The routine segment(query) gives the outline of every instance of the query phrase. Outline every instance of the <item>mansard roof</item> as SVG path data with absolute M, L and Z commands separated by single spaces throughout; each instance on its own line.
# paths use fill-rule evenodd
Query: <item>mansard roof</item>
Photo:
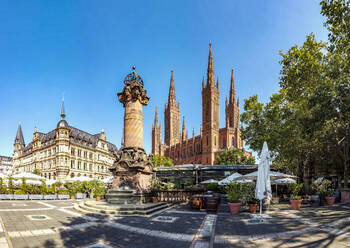
M 95 148 L 97 146 L 100 134 L 97 134 L 93 135 L 81 130 L 71 126 L 67 126 L 67 127 L 70 131 L 70 141 L 74 144 L 76 144 L 89 147 L 91 148 Z M 42 133 L 38 132 L 39 140 L 43 143 L 49 142 L 50 141 L 54 141 L 56 138 L 56 128 L 48 133 Z M 118 151 L 118 149 L 115 145 L 111 143 L 106 141 L 107 146 L 109 151 L 112 152 L 114 151 Z M 26 152 L 32 149 L 32 143 L 31 141 L 28 145 L 23 148 L 23 152 Z

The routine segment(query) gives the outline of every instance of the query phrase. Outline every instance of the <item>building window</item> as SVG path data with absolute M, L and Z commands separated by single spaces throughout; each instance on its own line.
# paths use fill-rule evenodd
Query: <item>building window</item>
M 84 151 L 84 158 L 87 158 L 87 153 L 88 152 Z
M 71 160 L 71 169 L 75 169 L 75 161 L 73 160 Z
M 78 149 L 78 157 L 81 157 L 81 151 L 82 150 Z
M 214 136 L 214 137 L 215 147 L 216 145 L 216 136 Z
M 224 137 L 223 142 L 223 148 L 227 147 L 226 146 L 226 139 Z
M 232 146 L 234 146 L 234 137 L 232 137 Z
M 93 154 L 91 152 L 89 155 L 90 160 L 91 159 L 93 158 Z
M 92 171 L 92 164 L 89 164 L 89 171 Z
M 81 163 L 82 162 L 78 161 L 78 169 L 81 170 Z
M 87 163 L 84 163 L 84 170 L 87 170 Z
M 71 148 L 71 155 L 75 156 L 75 149 L 73 148 Z

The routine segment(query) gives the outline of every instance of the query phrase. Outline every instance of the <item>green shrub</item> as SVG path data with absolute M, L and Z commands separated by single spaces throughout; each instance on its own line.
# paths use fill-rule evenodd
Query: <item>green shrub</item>
M 41 180 L 42 184 L 41 189 L 41 194 L 45 195 L 48 194 L 48 191 L 46 183 L 44 180 Z
M 24 195 L 27 193 L 23 191 L 24 190 L 18 189 L 14 192 L 14 194 L 19 195 Z
M 299 193 L 303 187 L 303 184 L 293 183 L 292 185 L 293 195 L 293 199 L 296 200 L 300 200 L 301 198 L 301 196 L 299 196 Z
M 241 194 L 242 194 L 243 186 L 242 184 L 235 181 L 233 182 L 232 182 L 228 185 L 225 188 L 227 195 L 227 200 L 232 203 L 236 203 L 240 202 Z
M 219 191 L 219 185 L 216 183 L 211 183 L 206 185 L 206 189 L 210 191 L 217 192 Z
M 30 188 L 28 184 L 26 183 L 26 179 L 24 178 L 22 178 L 22 182 L 19 188 L 20 190 L 26 194 L 30 193 Z
M 57 192 L 57 194 L 60 194 L 65 195 L 70 194 L 68 190 L 69 189 L 58 189 Z
M 7 189 L 8 193 L 13 194 L 14 194 L 13 183 L 13 178 L 11 177 L 10 176 Z
M 242 203 L 245 204 L 254 204 L 258 203 L 258 201 L 255 197 L 255 190 L 256 186 L 255 183 L 244 183 L 242 187 L 242 194 L 241 199 L 242 197 Z

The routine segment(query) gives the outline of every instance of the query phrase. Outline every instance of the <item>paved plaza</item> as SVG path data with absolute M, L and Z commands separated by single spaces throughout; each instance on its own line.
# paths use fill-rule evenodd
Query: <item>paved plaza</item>
M 0 247 L 106 247 L 198 247 L 342 247 L 350 247 L 350 205 L 339 205 L 315 208 L 305 207 L 300 211 L 290 210 L 288 205 L 279 205 L 266 213 L 270 216 L 263 224 L 254 224 L 247 221 L 251 218 L 245 208 L 240 215 L 230 215 L 227 203 L 221 204 L 218 215 L 208 214 L 203 211 L 193 211 L 186 205 L 176 206 L 151 216 L 143 217 L 134 216 L 124 217 L 110 217 L 81 213 L 72 208 L 77 201 L 0 201 Z

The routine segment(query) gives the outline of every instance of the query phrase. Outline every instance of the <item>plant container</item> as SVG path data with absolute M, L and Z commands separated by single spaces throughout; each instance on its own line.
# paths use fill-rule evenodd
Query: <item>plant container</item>
M 327 196 L 325 198 L 328 206 L 329 205 L 334 205 L 334 204 L 336 197 L 332 196 Z
M 71 195 L 70 198 L 71 200 L 75 200 L 75 196 L 73 195 Z
M 100 196 L 96 196 L 96 201 L 100 201 L 101 200 Z
M 237 202 L 239 203 L 229 203 L 230 212 L 233 214 L 238 214 L 240 212 L 241 202 Z
M 218 208 L 219 203 L 219 199 L 215 197 L 211 197 L 207 199 L 206 207 L 207 213 L 216 213 Z
M 291 200 L 291 205 L 293 210 L 299 210 L 301 208 L 302 200 Z
M 158 203 L 159 202 L 158 197 L 152 197 L 152 203 Z
M 257 206 L 259 205 L 256 204 L 249 204 L 249 208 L 250 212 L 251 213 L 255 214 L 257 210 Z

